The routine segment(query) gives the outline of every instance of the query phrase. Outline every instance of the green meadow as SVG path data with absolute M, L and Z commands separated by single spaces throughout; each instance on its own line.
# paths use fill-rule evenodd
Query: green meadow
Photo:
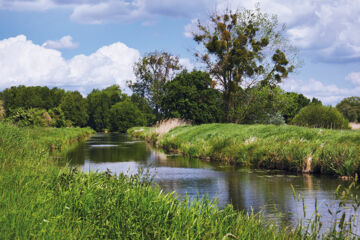
M 360 132 L 351 130 L 335 130 L 312 128 L 284 125 L 250 125 L 228 124 L 205 124 L 201 125 L 187 126 L 178 127 L 165 134 L 161 135 L 156 134 L 154 128 L 136 127 L 128 130 L 128 134 L 141 138 L 145 138 L 149 141 L 156 142 L 156 145 L 169 152 L 176 152 L 184 154 L 185 156 L 202 158 L 208 160 L 234 164 L 256 168 L 277 169 L 295 172 L 308 172 L 342 176 L 353 176 L 360 173 Z

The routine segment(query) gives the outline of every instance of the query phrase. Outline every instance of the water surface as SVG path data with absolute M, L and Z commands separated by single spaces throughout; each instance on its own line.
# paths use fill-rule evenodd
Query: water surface
M 148 168 L 156 183 L 167 192 L 175 191 L 181 196 L 189 195 L 192 199 L 207 195 L 211 198 L 216 197 L 220 208 L 230 203 L 237 209 L 248 211 L 262 211 L 267 218 L 289 224 L 296 224 L 303 215 L 303 204 L 294 198 L 291 184 L 295 189 L 297 194 L 301 194 L 304 199 L 307 218 L 314 214 L 314 208 L 316 199 L 325 224 L 330 224 L 333 219 L 328 212 L 329 206 L 333 211 L 337 203 L 334 193 L 341 181 L 334 177 L 303 175 L 299 175 L 278 171 L 254 170 L 232 167 L 226 167 L 196 159 L 191 159 L 175 155 L 167 155 L 153 149 L 143 141 L 135 140 L 120 134 L 96 134 L 87 141 L 82 143 L 67 154 L 67 159 L 71 161 L 71 165 L 78 167 L 85 171 L 104 171 L 108 169 L 115 174 L 122 173 L 132 174 L 137 172 L 139 168 Z

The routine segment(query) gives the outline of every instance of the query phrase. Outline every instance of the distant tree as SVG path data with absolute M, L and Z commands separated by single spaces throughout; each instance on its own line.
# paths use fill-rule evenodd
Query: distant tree
M 146 119 L 147 124 L 150 125 L 154 124 L 156 121 L 156 116 L 154 111 L 150 106 L 148 102 L 147 102 L 145 98 L 141 97 L 135 93 L 133 94 L 132 94 L 130 98 L 132 103 L 134 103 L 138 108 L 144 115 Z
M 129 85 L 133 92 L 140 96 L 145 98 L 149 103 L 150 105 L 155 111 L 158 115 L 160 112 L 160 106 L 161 100 L 165 93 L 164 92 L 163 87 L 166 82 L 174 78 L 176 74 L 181 68 L 178 57 L 170 54 L 166 52 L 154 52 L 148 54 L 135 63 L 134 67 L 134 71 L 136 78 L 136 82 L 130 82 Z
M 311 127 L 320 128 L 343 129 L 349 129 L 349 123 L 339 111 L 335 108 L 331 107 L 323 106 L 319 104 L 311 104 L 303 108 L 302 108 L 292 121 L 291 123 L 295 125 Z
M 351 122 L 359 122 L 360 120 L 360 97 L 349 97 L 344 99 L 335 107 Z
M 309 99 L 302 94 L 297 93 L 293 92 L 286 92 L 284 95 L 284 103 L 282 108 L 281 111 L 283 115 L 286 122 L 287 123 L 291 122 L 292 120 L 301 109 L 306 106 L 310 104 L 310 99 Z M 315 103 L 314 97 L 313 99 L 314 103 Z
M 250 124 L 255 123 L 260 123 L 267 124 L 274 120 L 274 121 L 278 122 L 279 116 L 284 105 L 283 92 L 279 87 L 274 87 L 257 85 L 236 94 L 240 95 L 244 95 L 237 98 L 243 99 L 243 101 L 234 105 L 234 109 L 230 110 L 236 112 L 237 119 L 235 122 Z
M 313 96 L 311 103 L 311 104 L 315 104 L 322 105 L 322 102 L 318 99 L 314 97 Z
M 74 126 L 78 126 L 82 127 L 86 126 L 88 119 L 87 106 L 87 102 L 78 91 L 70 92 L 66 92 L 65 96 L 64 96 L 60 105 L 61 108 L 64 113 L 66 119 L 71 121 Z
M 111 97 L 116 95 L 111 95 L 107 94 L 103 91 L 98 90 L 94 90 L 87 96 L 88 108 L 88 116 L 89 114 L 88 126 L 89 126 L 97 131 L 99 131 L 110 128 L 109 120 L 110 116 L 110 111 L 112 104 Z M 119 100 L 114 101 L 116 102 Z M 114 100 L 114 96 L 113 99 Z
M 145 116 L 143 114 L 137 107 L 135 104 L 128 100 L 125 100 L 125 101 L 117 103 L 111 107 L 110 114 L 110 126 L 111 126 L 110 130 L 113 131 L 126 132 L 126 130 L 132 127 L 137 126 L 143 126 L 147 125 Z
M 223 92 L 226 116 L 228 121 L 236 121 L 237 117 L 234 109 L 239 109 L 235 104 L 244 100 L 238 97 L 246 97 L 246 89 L 254 87 L 256 85 L 273 87 L 287 77 L 289 72 L 293 71 L 294 65 L 291 64 L 285 54 L 290 52 L 284 33 L 284 27 L 279 28 L 277 20 L 275 16 L 269 16 L 262 13 L 258 9 L 254 11 L 248 10 L 232 12 L 228 10 L 221 14 L 213 14 L 210 18 L 210 24 L 206 25 L 198 22 L 197 30 L 192 34 L 195 41 L 204 47 L 203 51 L 194 55 L 203 63 L 204 63 L 210 74 L 220 85 Z
M 106 94 L 109 98 L 110 100 L 110 104 L 113 105 L 119 102 L 124 100 L 124 93 L 123 95 L 119 85 L 112 85 L 102 90 L 101 92 Z
M 168 82 L 163 86 L 166 93 L 163 98 L 161 104 L 161 108 L 166 118 L 181 118 L 191 120 L 196 124 L 215 122 L 219 122 L 223 120 L 222 96 L 219 91 L 211 87 L 212 81 L 209 74 L 201 71 L 194 71 L 190 73 L 184 71 L 177 75 L 173 80 Z
M 42 87 L 38 86 L 32 87 L 27 87 L 20 85 L 21 86 L 8 88 L 3 91 L 1 95 L 4 102 L 4 107 L 7 114 L 8 115 L 12 109 L 23 108 L 23 109 L 38 108 L 48 110 L 55 107 L 59 106 L 65 94 L 64 90 L 56 88 L 50 89 L 47 87 Z

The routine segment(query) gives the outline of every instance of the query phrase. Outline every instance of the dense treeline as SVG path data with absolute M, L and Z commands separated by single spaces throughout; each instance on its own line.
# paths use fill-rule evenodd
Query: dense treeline
M 125 95 L 118 86 L 114 85 L 102 90 L 94 89 L 85 99 L 78 91 L 66 91 L 58 88 L 17 86 L 9 88 L 0 93 L 0 119 L 4 117 L 20 126 L 30 126 L 34 125 L 58 127 L 71 126 L 89 126 L 98 131 L 108 130 L 124 132 L 128 128 L 138 125 L 149 125 L 166 118 L 180 118 L 189 120 L 196 124 L 223 122 L 250 124 L 254 123 L 271 124 L 281 124 L 285 123 L 307 126 L 336 127 L 347 128 L 347 123 L 343 121 L 342 113 L 349 121 L 359 121 L 360 115 L 359 98 L 349 98 L 344 100 L 335 108 L 328 111 L 320 107 L 315 107 L 311 109 L 321 109 L 323 114 L 321 118 L 316 117 L 316 111 L 311 110 L 315 115 L 305 114 L 301 117 L 296 117 L 300 110 L 309 105 L 323 105 L 317 98 L 310 100 L 301 94 L 283 91 L 278 85 L 294 70 L 296 63 L 293 50 L 284 33 L 284 28 L 279 26 L 275 16 L 269 16 L 257 10 L 232 11 L 227 10 L 221 14 L 214 14 L 210 19 L 209 24 L 204 25 L 199 22 L 193 38 L 199 46 L 195 56 L 204 71 L 195 70 L 189 73 L 181 64 L 178 57 L 166 52 L 152 52 L 139 59 L 134 65 L 135 79 L 128 84 L 134 95 Z
M 62 89 L 43 87 L 29 87 L 21 86 L 8 88 L 0 93 L 0 119 L 5 118 L 21 127 L 28 126 L 58 127 L 75 126 L 83 127 L 88 126 L 98 131 L 108 130 L 119 131 L 124 131 L 131 126 L 154 124 L 155 118 L 152 110 L 145 99 L 139 97 L 135 94 L 130 97 L 122 93 L 118 85 L 114 85 L 102 90 L 95 89 L 85 98 L 77 91 L 66 91 Z
M 78 126 L 82 127 L 89 126 L 98 131 L 110 130 L 124 132 L 130 127 L 142 125 L 152 125 L 158 120 L 166 118 L 179 118 L 188 119 L 197 124 L 221 122 L 226 122 L 222 92 L 212 86 L 213 81 L 208 73 L 196 70 L 192 72 L 183 71 L 177 74 L 174 79 L 166 82 L 163 87 L 164 94 L 160 99 L 156 109 L 152 108 L 149 100 L 135 93 L 130 96 L 123 94 L 119 86 L 114 85 L 102 90 L 94 89 L 87 97 L 83 97 L 78 91 L 67 91 L 58 88 L 38 87 L 29 87 L 21 86 L 8 88 L 0 93 L 0 119 L 4 118 L 20 126 L 40 126 L 63 127 Z M 289 123 L 302 108 L 313 103 L 301 94 L 285 92 L 279 88 L 257 87 L 248 92 L 252 99 L 243 111 L 242 123 L 276 123 L 275 119 L 280 117 L 280 123 L 285 121 Z

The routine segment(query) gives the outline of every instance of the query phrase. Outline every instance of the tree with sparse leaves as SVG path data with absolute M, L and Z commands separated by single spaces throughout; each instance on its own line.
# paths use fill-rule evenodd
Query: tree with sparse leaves
M 203 24 L 199 21 L 197 26 L 197 30 L 193 32 L 193 37 L 196 42 L 203 46 L 203 51 L 199 51 L 195 55 L 206 67 L 211 75 L 221 87 L 223 93 L 225 105 L 225 109 L 228 121 L 236 121 L 236 113 L 233 111 L 237 104 L 236 101 L 242 101 L 241 97 L 246 97 L 246 89 L 256 86 L 275 86 L 288 76 L 288 73 L 293 71 L 294 67 L 286 56 L 287 51 L 292 50 L 284 36 L 284 27 L 279 27 L 276 17 L 261 13 L 258 8 L 254 11 L 250 10 L 237 11 L 233 12 L 227 9 L 223 14 L 214 14 L 210 16 L 210 20 L 208 25 Z
M 173 79 L 178 71 L 182 69 L 182 68 L 179 62 L 179 58 L 170 54 L 166 52 L 154 52 L 148 54 L 135 63 L 134 68 L 134 72 L 136 77 L 136 81 L 129 84 L 130 88 L 138 95 L 145 98 L 158 115 L 160 111 L 160 106 L 161 100 L 165 93 L 163 87 L 166 82 Z

